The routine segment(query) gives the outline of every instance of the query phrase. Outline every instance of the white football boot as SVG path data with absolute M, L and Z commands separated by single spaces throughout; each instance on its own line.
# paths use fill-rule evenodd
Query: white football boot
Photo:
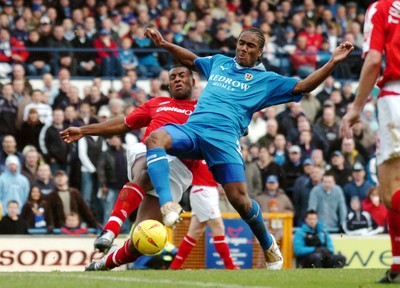
M 283 265 L 283 257 L 279 248 L 273 235 L 271 234 L 272 239 L 273 241 L 269 249 L 265 250 L 264 252 L 266 260 L 266 266 L 267 270 L 281 270 Z
M 167 227 L 174 228 L 175 224 L 180 222 L 182 219 L 180 216 L 181 213 L 184 212 L 181 206 L 177 203 L 171 201 L 166 203 L 161 207 L 161 211 L 164 223 Z

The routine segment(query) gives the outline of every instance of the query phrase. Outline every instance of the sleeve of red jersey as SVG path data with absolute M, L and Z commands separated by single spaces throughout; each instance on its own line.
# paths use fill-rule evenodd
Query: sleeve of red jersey
M 381 53 L 383 53 L 385 42 L 385 27 L 387 26 L 388 16 L 385 7 L 382 2 L 374 2 L 368 9 L 366 14 L 366 18 L 364 26 L 364 44 L 363 51 L 364 55 L 370 50 L 375 50 Z
M 133 130 L 139 129 L 145 127 L 147 127 L 150 123 L 152 119 L 151 113 L 150 112 L 149 101 L 144 104 L 138 107 L 130 113 L 125 117 L 125 123 Z

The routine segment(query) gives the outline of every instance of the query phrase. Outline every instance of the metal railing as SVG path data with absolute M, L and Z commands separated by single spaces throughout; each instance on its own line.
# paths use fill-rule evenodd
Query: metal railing
M 122 49 L 109 49 L 105 48 L 101 49 L 93 48 L 65 48 L 43 47 L 28 47 L 24 48 L 10 48 L 16 51 L 25 50 L 31 53 L 40 52 L 47 52 L 52 54 L 52 58 L 56 59 L 60 53 L 68 52 L 76 55 L 76 53 L 86 53 L 109 52 L 118 52 Z M 274 61 L 279 64 L 274 67 L 277 72 L 286 76 L 292 76 L 295 74 L 291 71 L 290 55 L 286 52 L 279 51 L 274 54 Z M 165 58 L 171 57 L 172 58 L 166 50 L 158 48 L 132 48 L 131 50 L 139 58 L 143 53 L 148 54 L 154 53 L 158 58 L 167 57 Z M 229 56 L 234 57 L 236 51 L 232 50 L 227 52 L 221 50 L 206 49 L 202 50 L 191 51 L 200 56 L 207 56 L 217 54 L 223 54 Z M 361 52 L 353 52 L 347 62 L 351 64 L 354 61 L 361 61 Z M 51 60 L 46 64 L 52 64 L 52 73 L 57 74 L 59 67 L 57 61 L 52 62 Z M 169 69 L 173 63 L 166 63 L 168 64 L 161 63 L 161 66 L 166 69 Z M 359 71 L 353 72 L 354 80 L 358 80 Z M 323 55 L 319 53 L 301 53 L 304 55 L 312 55 L 310 54 Z M 86 76 L 72 75 L 80 77 L 84 79 L 91 78 Z M 27 75 L 28 77 L 35 78 L 33 75 Z M 110 75 L 101 75 L 101 77 L 106 77 Z M 349 80 L 348 78 L 343 80 Z

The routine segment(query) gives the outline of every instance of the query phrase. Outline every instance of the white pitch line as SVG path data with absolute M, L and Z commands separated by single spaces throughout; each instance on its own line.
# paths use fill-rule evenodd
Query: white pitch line
M 50 275 L 55 277 L 72 278 L 80 278 L 96 280 L 105 280 L 125 282 L 137 282 L 144 283 L 165 284 L 169 284 L 180 285 L 186 287 L 209 287 L 232 288 L 274 288 L 270 286 L 253 286 L 243 285 L 225 284 L 212 282 L 208 282 L 204 283 L 205 282 L 191 281 L 180 281 L 169 279 L 162 280 L 158 280 L 146 278 L 139 278 L 135 277 L 135 278 L 122 277 L 110 276 L 112 277 L 106 276 L 95 276 L 88 273 L 84 276 L 79 275 L 69 276 L 68 274 L 56 275 Z

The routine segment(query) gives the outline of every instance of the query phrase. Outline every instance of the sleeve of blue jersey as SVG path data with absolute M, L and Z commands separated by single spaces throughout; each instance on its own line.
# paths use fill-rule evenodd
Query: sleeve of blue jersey
M 289 77 L 285 77 L 279 74 L 273 73 L 267 80 L 266 85 L 269 97 L 268 98 L 269 105 L 275 105 L 294 101 L 295 102 L 299 102 L 303 96 L 303 94 L 296 95 L 292 94 L 294 88 L 299 80 L 300 79 Z
M 208 80 L 214 61 L 217 56 L 218 55 L 213 55 L 215 56 L 200 57 L 196 58 L 194 62 L 194 64 L 203 74 L 207 80 Z

